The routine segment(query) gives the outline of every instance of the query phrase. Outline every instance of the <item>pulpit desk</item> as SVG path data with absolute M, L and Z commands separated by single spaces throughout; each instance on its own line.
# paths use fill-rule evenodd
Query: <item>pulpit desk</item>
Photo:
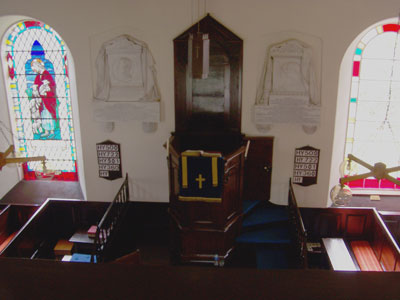
M 175 130 L 172 134 L 167 145 L 169 174 L 172 257 L 181 262 L 212 262 L 221 266 L 232 251 L 235 237 L 240 228 L 242 205 L 243 175 L 245 147 L 241 130 L 241 93 L 243 41 L 228 29 L 208 15 L 174 39 L 175 117 Z M 199 171 L 191 169 L 187 172 L 195 172 L 192 182 L 186 180 L 186 162 L 182 162 L 182 153 L 188 150 L 200 151 L 213 154 L 219 153 L 223 162 L 221 168 L 216 159 L 213 163 L 212 172 L 207 176 L 213 178 L 213 186 L 219 190 L 219 194 L 213 192 L 212 196 L 202 193 L 196 200 L 196 194 L 187 196 L 186 185 L 202 182 L 206 175 Z M 198 59 L 196 52 L 200 46 L 203 70 L 192 69 Z M 217 168 L 219 179 L 215 184 Z M 200 32 L 202 37 L 202 42 L 198 39 Z M 198 70 L 203 72 L 199 78 Z M 198 190 L 203 188 L 198 186 Z

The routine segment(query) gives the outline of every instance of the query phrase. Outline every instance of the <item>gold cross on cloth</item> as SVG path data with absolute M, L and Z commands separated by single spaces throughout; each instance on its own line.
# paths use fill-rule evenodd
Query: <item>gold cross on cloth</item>
M 202 185 L 203 183 L 206 179 L 202 177 L 202 174 L 199 174 L 197 178 L 194 180 L 198 181 L 199 185 L 199 189 L 202 189 Z

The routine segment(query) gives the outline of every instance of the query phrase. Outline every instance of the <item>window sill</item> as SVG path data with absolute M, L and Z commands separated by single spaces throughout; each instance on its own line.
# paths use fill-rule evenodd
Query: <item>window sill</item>
M 78 199 L 84 199 L 84 197 L 79 182 L 59 181 L 46 181 L 40 180 L 30 181 L 22 180 L 15 185 L 0 201 L 3 204 L 17 204 L 40 205 L 49 198 Z
M 380 200 L 370 200 L 370 196 L 369 194 L 367 195 L 353 195 L 347 207 L 374 207 L 379 211 L 399 211 L 400 213 L 400 195 L 382 195 L 380 196 Z
M 396 196 L 400 198 L 400 190 L 398 189 L 371 189 L 351 188 L 353 195 L 357 195 L 368 196 L 373 195 L 392 196 Z

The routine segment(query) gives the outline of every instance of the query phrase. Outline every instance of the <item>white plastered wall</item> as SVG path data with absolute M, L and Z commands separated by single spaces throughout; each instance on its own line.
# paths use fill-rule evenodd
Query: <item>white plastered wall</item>
M 168 180 L 166 152 L 163 146 L 174 127 L 173 39 L 189 27 L 197 18 L 197 1 L 187 0 L 117 0 L 113 1 L 101 0 L 70 1 L 48 0 L 29 1 L 19 0 L 2 0 L 0 15 L 25 15 L 42 21 L 50 25 L 63 37 L 73 55 L 75 66 L 82 141 L 82 154 L 88 200 L 111 201 L 123 179 L 109 181 L 99 178 L 95 144 L 108 139 L 121 144 L 122 170 L 129 173 L 134 200 L 168 202 Z M 293 172 L 294 149 L 307 145 L 321 149 L 318 184 L 308 187 L 296 186 L 296 195 L 301 206 L 327 206 L 330 186 L 331 162 L 340 65 L 345 51 L 357 35 L 372 24 L 397 15 L 399 1 L 389 0 L 378 1 L 340 0 L 333 1 L 323 0 L 268 0 L 212 0 L 206 2 L 207 12 L 244 40 L 242 103 L 242 132 L 248 135 L 260 135 L 252 121 L 251 114 L 262 67 L 259 63 L 264 59 L 268 37 L 280 32 L 294 32 L 318 38 L 322 42 L 321 67 L 321 125 L 313 135 L 307 135 L 299 125 L 275 125 L 266 135 L 275 136 L 271 199 L 275 203 L 286 203 L 288 182 Z M 105 133 L 92 118 L 93 78 L 92 61 L 95 50 L 91 48 L 90 38 L 112 31 L 119 32 L 121 28 L 126 28 L 126 33 L 138 37 L 147 43 L 155 59 L 159 86 L 161 94 L 161 120 L 156 133 L 144 134 L 140 121 L 116 122 L 114 132 Z M 0 101 L 0 117 L 2 121 L 6 102 Z M 0 94 L 4 100 L 4 84 L 0 82 Z M 0 181 L 4 176 L 4 169 L 0 174 Z M 14 175 L 9 177 L 11 181 L 16 180 Z

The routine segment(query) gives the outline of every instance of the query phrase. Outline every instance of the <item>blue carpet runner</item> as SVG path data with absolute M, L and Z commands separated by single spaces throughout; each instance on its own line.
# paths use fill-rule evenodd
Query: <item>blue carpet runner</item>
M 236 238 L 236 242 L 242 245 L 247 245 L 255 250 L 257 269 L 285 269 L 289 268 L 288 250 L 291 242 L 289 230 L 289 218 L 287 206 L 272 205 L 269 203 L 262 203 L 259 201 L 245 201 L 243 204 L 244 218 L 242 224 L 242 233 Z
M 243 206 L 243 215 L 245 215 L 252 211 L 260 202 L 261 201 L 255 201 L 245 200 L 245 202 L 244 200 L 242 204 Z
M 263 207 L 258 207 L 254 209 L 249 215 L 245 217 L 242 223 L 242 228 L 261 225 L 271 223 L 279 222 L 288 221 L 289 219 L 288 211 L 286 206 L 270 206 L 272 207 L 265 206 L 261 206 Z

